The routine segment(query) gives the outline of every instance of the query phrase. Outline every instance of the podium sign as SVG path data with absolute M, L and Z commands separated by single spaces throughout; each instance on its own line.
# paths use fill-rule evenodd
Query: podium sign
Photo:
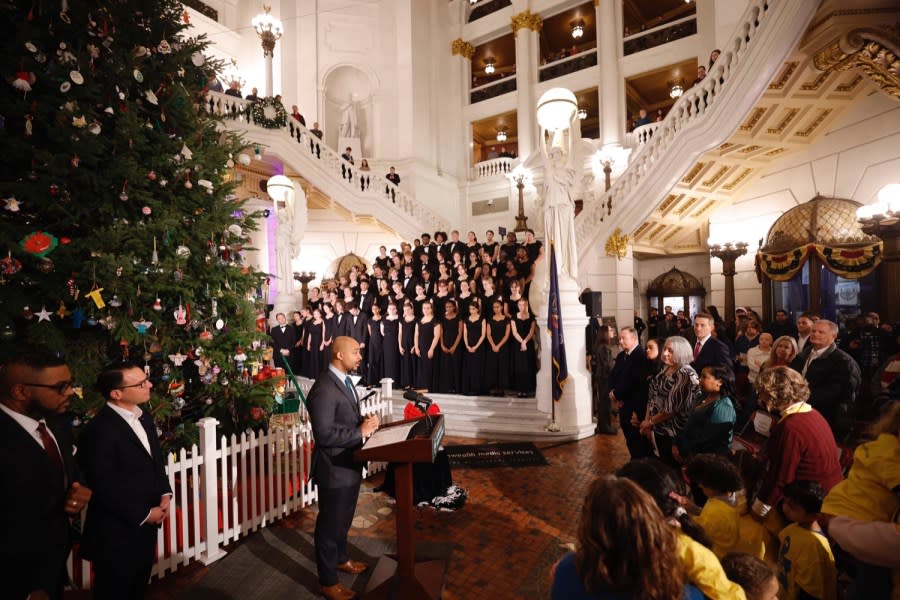
M 395 556 L 383 556 L 377 564 L 369 581 L 364 599 L 437 599 L 441 596 L 447 564 L 444 560 L 416 562 L 413 539 L 413 504 L 412 463 L 433 463 L 445 431 L 443 414 L 417 418 L 384 425 L 353 455 L 356 462 L 379 461 L 395 463 L 395 475 L 397 551 Z

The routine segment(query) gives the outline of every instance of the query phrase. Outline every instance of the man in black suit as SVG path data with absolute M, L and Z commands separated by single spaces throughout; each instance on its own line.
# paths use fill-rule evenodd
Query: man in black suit
M 79 463 L 95 496 L 87 513 L 81 551 L 83 556 L 94 564 L 94 600 L 140 599 L 144 597 L 154 560 L 158 529 L 168 516 L 172 491 L 165 472 L 163 456 L 152 417 L 139 407 L 150 399 L 151 382 L 143 370 L 134 363 L 122 362 L 106 368 L 98 376 L 96 387 L 108 402 L 86 426 L 80 438 Z
M 16 600 L 61 599 L 66 578 L 66 561 L 70 548 L 70 518 L 78 515 L 91 497 L 91 490 L 80 484 L 70 432 L 59 417 L 67 410 L 73 389 L 71 373 L 63 361 L 53 354 L 21 353 L 5 363 L 0 371 L 0 490 L 0 527 L 4 541 L 0 546 L 0 583 L 4 597 Z
M 277 324 L 271 328 L 269 333 L 272 340 L 274 367 L 284 368 L 284 363 L 281 357 L 283 356 L 285 360 L 290 361 L 291 355 L 299 339 L 299 333 L 293 325 L 287 323 L 286 317 L 284 313 L 277 313 L 276 318 Z
M 348 559 L 347 537 L 357 502 L 361 481 L 362 464 L 353 461 L 353 453 L 362 446 L 363 440 L 372 434 L 379 426 L 377 414 L 362 418 L 355 389 L 349 375 L 361 362 L 359 342 L 349 337 L 344 336 L 335 338 L 330 366 L 319 375 L 307 398 L 308 408 L 315 441 L 312 475 L 318 485 L 319 509 L 314 536 L 320 593 L 333 600 L 353 599 L 355 593 L 338 581 L 337 570 L 357 575 L 366 569 L 368 565 Z
M 365 368 L 367 364 L 368 320 L 367 316 L 362 312 L 358 304 L 355 302 L 348 305 L 349 312 L 346 331 L 348 336 L 353 338 L 360 346 L 360 352 L 362 359 L 359 369 L 359 373 L 362 377 L 363 381 L 367 381 Z
M 639 427 L 633 423 L 639 423 L 644 417 L 646 410 L 646 398 L 641 397 L 642 380 L 646 375 L 647 362 L 645 352 L 633 327 L 623 327 L 619 336 L 620 353 L 616 356 L 615 363 L 609 377 L 609 398 L 613 405 L 618 408 L 620 425 L 623 431 L 630 454 L 633 459 L 648 457 L 651 453 L 650 441 L 639 433 Z M 637 417 L 633 422 L 632 416 Z
M 714 319 L 710 313 L 700 312 L 695 316 L 693 328 L 695 339 L 693 351 L 694 361 L 690 364 L 699 375 L 705 366 L 713 366 L 720 365 L 725 366 L 733 370 L 733 362 L 727 345 L 712 335 L 715 326 Z
M 861 382 L 860 368 L 850 355 L 838 348 L 835 342 L 839 331 L 838 325 L 829 320 L 819 319 L 813 323 L 806 348 L 791 364 L 791 368 L 801 373 L 807 380 L 810 390 L 809 404 L 819 411 L 831 427 L 836 439 L 841 443 L 854 427 L 855 406 Z
M 370 284 L 368 279 L 361 279 L 359 283 L 359 295 L 357 299 L 361 312 L 368 317 L 371 316 L 371 308 L 375 301 L 375 293 L 370 288 Z

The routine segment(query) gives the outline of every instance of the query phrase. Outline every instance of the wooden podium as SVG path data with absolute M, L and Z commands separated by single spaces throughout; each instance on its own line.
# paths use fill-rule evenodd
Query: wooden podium
M 444 434 L 444 415 L 429 416 L 382 425 L 378 432 L 415 423 L 405 440 L 369 447 L 369 442 L 376 440 L 374 436 L 360 449 L 353 454 L 356 462 L 379 461 L 395 463 L 395 475 L 397 550 L 396 555 L 384 555 L 378 562 L 370 578 L 364 598 L 369 599 L 437 599 L 441 596 L 447 564 L 445 560 L 436 560 L 416 562 L 413 538 L 413 463 L 433 463 Z

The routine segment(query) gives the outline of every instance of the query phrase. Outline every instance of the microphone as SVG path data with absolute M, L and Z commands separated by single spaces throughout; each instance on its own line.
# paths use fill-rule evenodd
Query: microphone
M 421 409 L 424 405 L 425 409 L 433 403 L 431 399 L 413 390 L 409 390 L 403 393 L 403 398 L 408 400 L 412 402 Z
M 376 395 L 377 394 L 377 390 L 373 390 L 360 399 L 359 402 L 363 402 Z

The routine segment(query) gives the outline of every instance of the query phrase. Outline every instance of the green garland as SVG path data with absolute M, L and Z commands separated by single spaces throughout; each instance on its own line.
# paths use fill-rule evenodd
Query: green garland
M 260 98 L 260 99 L 253 103 L 251 113 L 253 122 L 265 128 L 274 129 L 286 127 L 287 123 L 288 115 L 283 105 L 273 97 Z M 274 118 L 270 118 L 266 116 L 265 111 L 266 107 L 273 107 L 276 113 Z

